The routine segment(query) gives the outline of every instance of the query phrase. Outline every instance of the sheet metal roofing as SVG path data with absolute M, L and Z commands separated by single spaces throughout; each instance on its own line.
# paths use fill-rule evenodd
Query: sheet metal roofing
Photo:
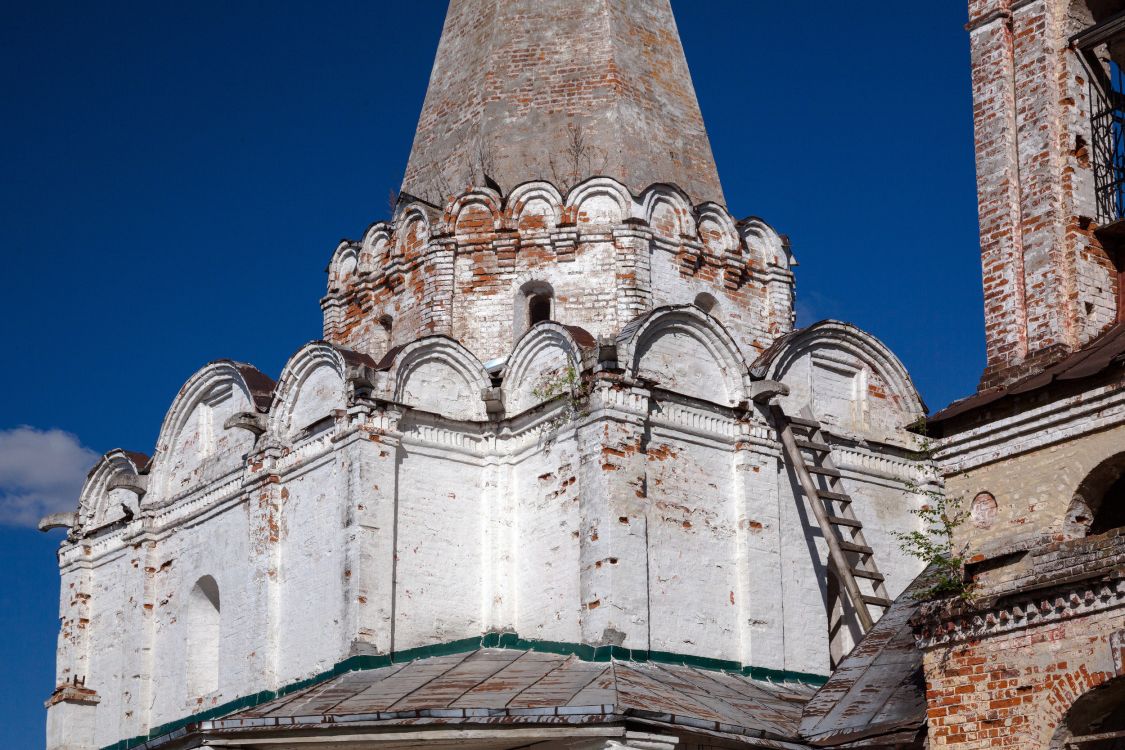
M 982 390 L 973 395 L 954 402 L 928 419 L 928 423 L 934 427 L 959 416 L 998 402 L 1007 398 L 1029 393 L 1057 383 L 1066 383 L 1100 375 L 1125 363 L 1125 323 L 1118 323 L 1083 347 L 1044 369 L 1026 376 L 1006 385 Z
M 803 706 L 816 689 L 799 683 L 775 683 L 724 672 L 677 665 L 650 663 L 580 661 L 576 656 L 502 649 L 480 649 L 464 654 L 432 657 L 378 669 L 345 673 L 300 691 L 203 725 L 209 732 L 332 724 L 337 728 L 349 722 L 400 724 L 527 723 L 591 723 L 632 718 L 745 737 L 779 741 L 777 748 L 796 740 Z
M 934 583 L 927 571 L 920 575 L 894 603 L 863 639 L 841 662 L 828 681 L 807 704 L 800 727 L 801 736 L 818 746 L 826 747 L 868 739 L 873 747 L 910 742 L 925 728 L 926 711 L 925 684 L 922 672 L 922 652 L 917 648 L 910 621 L 921 605 L 917 598 Z

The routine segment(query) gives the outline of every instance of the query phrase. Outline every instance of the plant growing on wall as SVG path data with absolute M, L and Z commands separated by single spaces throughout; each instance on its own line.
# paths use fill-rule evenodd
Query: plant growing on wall
M 923 561 L 931 573 L 932 585 L 921 594 L 925 599 L 955 597 L 968 602 L 973 597 L 972 584 L 965 579 L 964 570 L 967 554 L 967 545 L 957 545 L 957 530 L 969 516 L 960 497 L 948 496 L 941 490 L 911 482 L 906 487 L 907 494 L 924 498 L 922 505 L 909 511 L 922 521 L 922 529 L 908 532 L 893 532 L 903 553 Z M 935 452 L 932 444 L 925 436 L 916 458 L 925 465 L 932 466 Z
M 556 162 L 555 154 L 549 154 L 548 159 L 553 181 L 557 187 L 565 191 L 584 178 L 605 172 L 608 164 L 608 153 L 603 149 L 598 148 L 587 142 L 581 125 L 569 125 L 567 141 L 562 151 L 560 161 Z
M 577 367 L 569 364 L 566 368 L 546 373 L 532 391 L 534 397 L 543 402 L 550 401 L 562 396 L 566 396 L 562 411 L 546 423 L 546 431 L 553 431 L 583 414 L 583 405 L 589 393 L 589 385 L 582 377 Z

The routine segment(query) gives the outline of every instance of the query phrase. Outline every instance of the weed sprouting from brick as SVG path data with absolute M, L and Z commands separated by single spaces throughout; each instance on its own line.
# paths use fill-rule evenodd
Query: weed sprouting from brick
M 956 542 L 957 530 L 967 519 L 969 515 L 960 496 L 950 496 L 940 489 L 912 481 L 905 486 L 908 496 L 925 498 L 921 506 L 909 511 L 921 521 L 922 529 L 905 532 L 892 532 L 903 552 L 921 561 L 932 570 L 933 584 L 920 595 L 926 599 L 953 597 L 969 602 L 973 595 L 972 584 L 964 576 L 964 565 L 968 556 L 966 545 L 958 546 Z M 928 465 L 933 465 L 935 448 L 932 442 L 923 435 L 921 446 L 915 459 Z
M 575 366 L 570 365 L 565 368 L 544 374 L 532 391 L 533 396 L 542 402 L 546 402 L 565 396 L 562 410 L 546 422 L 544 429 L 548 433 L 553 432 L 585 413 L 584 407 L 591 387 Z

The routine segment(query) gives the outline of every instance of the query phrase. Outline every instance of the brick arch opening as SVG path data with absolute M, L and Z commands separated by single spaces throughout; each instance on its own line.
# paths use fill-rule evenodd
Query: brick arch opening
M 1079 697 L 1066 712 L 1050 744 L 1051 750 L 1125 750 L 1125 677 L 1119 677 L 1108 681 Z
M 516 339 L 537 323 L 556 320 L 555 299 L 554 288 L 547 281 L 533 280 L 522 284 L 517 294 L 514 318 Z
M 1076 490 L 1067 513 L 1067 524 L 1076 536 L 1101 534 L 1116 528 L 1125 527 L 1125 452 L 1121 452 L 1102 461 L 1083 479 Z

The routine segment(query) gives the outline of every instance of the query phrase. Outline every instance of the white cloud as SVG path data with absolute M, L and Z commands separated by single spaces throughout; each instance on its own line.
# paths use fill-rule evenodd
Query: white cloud
M 100 456 L 82 445 L 75 435 L 58 429 L 40 430 L 26 425 L 14 428 L 0 431 L 0 524 L 19 526 L 35 526 L 42 516 L 55 512 L 76 510 L 80 491 L 87 473 Z

